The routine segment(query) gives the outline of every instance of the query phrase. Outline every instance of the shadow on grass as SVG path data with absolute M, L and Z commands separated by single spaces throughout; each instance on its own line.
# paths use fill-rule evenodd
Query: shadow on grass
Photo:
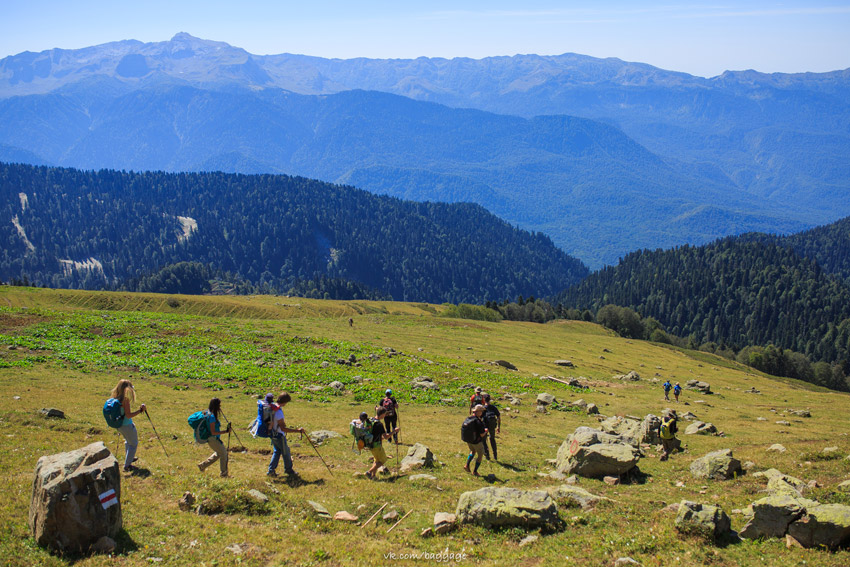
M 152 476 L 152 474 L 150 470 L 146 468 L 138 467 L 136 466 L 130 471 L 125 476 L 131 476 L 139 478 L 148 478 Z
M 126 531 L 122 528 L 114 538 L 116 546 L 114 550 L 111 554 L 115 556 L 119 555 L 124 556 L 134 552 L 140 549 L 138 545 Z M 55 553 L 55 556 L 59 557 L 66 565 L 76 565 L 77 563 L 89 560 L 93 556 L 100 555 L 96 552 L 92 551 L 87 553 Z
M 283 481 L 288 486 L 294 488 L 304 486 L 323 486 L 325 483 L 325 479 L 321 478 L 310 480 L 305 479 L 299 475 L 288 475 L 277 481 Z
M 524 472 L 527 470 L 511 464 L 500 461 L 495 461 L 495 464 L 497 464 L 503 468 L 514 472 Z

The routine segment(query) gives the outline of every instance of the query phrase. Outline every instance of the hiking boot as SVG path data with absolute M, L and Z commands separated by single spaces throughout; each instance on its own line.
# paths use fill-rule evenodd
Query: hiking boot
M 221 478 L 228 478 L 229 476 L 230 475 L 226 472 L 222 473 L 220 475 Z
M 365 474 L 365 475 L 369 480 L 373 480 L 374 478 L 374 474 L 368 471 Z
M 273 471 L 268 471 L 267 474 L 268 477 L 273 477 L 273 478 L 278 476 L 276 472 L 272 470 Z
M 200 472 L 204 472 L 206 467 L 205 467 L 203 463 L 198 463 L 197 465 Z
M 123 467 L 123 471 L 126 473 L 131 473 L 135 471 L 136 469 L 136 467 L 132 465 L 127 466 Z
M 467 465 L 463 467 L 465 471 L 469 473 L 470 471 L 471 473 L 471 471 L 468 465 Z

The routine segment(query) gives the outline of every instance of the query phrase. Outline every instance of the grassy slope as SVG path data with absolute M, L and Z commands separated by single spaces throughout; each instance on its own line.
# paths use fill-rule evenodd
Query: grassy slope
M 139 464 L 152 475 L 123 478 L 124 529 L 119 564 L 141 565 L 156 557 L 175 565 L 285 564 L 298 565 L 386 564 L 383 553 L 464 552 L 480 564 L 563 564 L 565 556 L 595 566 L 628 555 L 646 565 L 693 564 L 848 565 L 850 553 L 787 549 L 783 541 L 749 542 L 718 548 L 676 535 L 672 516 L 661 511 L 665 504 L 687 499 L 719 503 L 728 513 L 757 499 L 763 484 L 750 476 L 722 483 L 694 481 L 687 470 L 691 460 L 711 450 L 733 447 L 736 457 L 823 484 L 812 496 L 823 501 L 842 501 L 831 489 L 850 473 L 850 460 L 802 462 L 828 445 L 840 446 L 842 457 L 850 451 L 846 428 L 850 397 L 792 381 L 779 382 L 712 356 L 617 338 L 590 324 L 563 321 L 545 325 L 462 321 L 435 317 L 441 307 L 398 303 L 336 302 L 274 297 L 186 297 L 0 288 L 0 330 L 0 474 L 8 481 L 7 497 L 0 502 L 0 560 L 8 565 L 67 564 L 37 548 L 28 536 L 27 516 L 33 469 L 39 456 L 103 439 L 114 451 L 117 437 L 103 425 L 100 407 L 118 378 L 132 376 L 141 402 L 146 402 L 172 458 L 166 459 L 145 417 L 135 418 L 140 434 Z M 533 398 L 542 390 L 568 401 L 580 398 L 597 403 L 604 415 L 659 413 L 665 406 L 659 385 L 646 380 L 656 374 L 672 380 L 705 379 L 718 394 L 700 397 L 685 390 L 686 408 L 727 433 L 727 438 L 682 436 L 689 450 L 664 464 L 650 456 L 639 464 L 650 479 L 644 484 L 614 487 L 582 478 L 580 486 L 617 500 L 589 512 L 559 507 L 569 528 L 520 549 L 521 531 L 493 533 L 470 527 L 430 540 L 418 536 L 437 511 L 453 511 L 460 493 L 486 484 L 463 473 L 464 448 L 459 440 L 464 383 L 477 383 L 494 392 L 526 393 L 518 414 L 505 412 L 500 454 L 504 464 L 482 465 L 505 485 L 530 488 L 556 484 L 539 476 L 563 439 L 579 425 L 594 425 L 596 420 L 574 412 L 533 413 Z M 335 473 L 331 477 L 308 444 L 292 440 L 295 463 L 307 483 L 294 488 L 281 481 L 266 485 L 267 442 L 237 430 L 250 452 L 233 454 L 230 480 L 199 474 L 194 464 L 210 451 L 193 445 L 185 417 L 217 394 L 236 426 L 250 421 L 256 404 L 245 392 L 266 391 L 272 383 L 296 390 L 287 412 L 289 424 L 347 433 L 347 425 L 389 383 L 402 401 L 402 443 L 425 442 L 443 464 L 434 471 L 437 483 L 415 486 L 405 478 L 370 483 L 351 474 L 367 469 L 368 458 L 351 453 L 349 438 L 333 440 L 319 449 Z M 311 519 L 304 504 L 308 498 L 323 503 L 332 513 L 344 509 L 366 518 L 384 502 L 412 515 L 393 532 Z M 258 488 L 273 498 L 267 508 L 209 517 L 180 512 L 176 503 L 184 491 L 234 502 L 249 488 Z M 594 388 L 580 393 L 533 376 L 559 373 L 551 360 L 568 357 L 577 365 L 571 374 L 591 378 Z M 382 354 L 390 346 L 407 355 L 364 362 L 362 368 L 319 364 L 353 352 Z M 438 396 L 412 401 L 408 380 L 422 373 L 435 378 L 442 390 Z M 307 383 L 325 384 L 336 378 L 347 384 L 344 396 L 312 394 L 299 388 Z M 34 412 L 51 405 L 67 412 L 66 421 L 45 421 Z M 611 375 L 637 369 L 645 380 L 628 384 L 609 382 Z M 516 364 L 519 373 L 475 361 L 500 358 Z M 810 420 L 782 415 L 788 409 L 811 408 Z M 96 556 L 78 560 L 79 565 L 112 564 L 112 559 Z M 781 455 L 764 451 L 773 442 L 782 442 L 789 450 Z M 234 543 L 247 544 L 241 557 L 224 549 Z M 137 346 L 149 369 L 130 356 Z M 210 382 L 226 388 L 216 393 L 203 385 Z M 733 528 L 740 529 L 744 520 L 733 514 Z M 206 368 L 213 379 L 190 379 L 198 376 Z M 793 422 L 790 428 L 775 424 L 779 418 Z M 188 370 L 185 353 L 198 365 Z M 743 393 L 754 385 L 762 395 Z M 357 383 L 356 374 L 374 382 Z M 313 337 L 303 345 L 295 337 Z

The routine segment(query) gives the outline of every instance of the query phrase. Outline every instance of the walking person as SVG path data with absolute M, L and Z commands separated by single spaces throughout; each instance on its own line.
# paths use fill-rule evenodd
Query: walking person
M 378 408 L 383 407 L 386 411 L 384 416 L 385 431 L 393 431 L 397 427 L 398 421 L 398 401 L 393 397 L 393 393 L 391 389 L 387 389 L 383 398 L 381 399 L 376 407 L 376 412 Z M 394 433 L 394 443 L 398 444 L 398 434 Z
M 669 401 L 669 394 L 672 387 L 671 383 L 670 383 L 669 379 L 664 382 L 663 387 L 665 399 L 667 401 Z
M 296 477 L 299 475 L 293 469 L 293 464 L 290 449 L 288 446 L 286 433 L 296 433 L 305 434 L 305 428 L 288 428 L 286 424 L 283 409 L 291 400 L 291 395 L 285 392 L 278 396 L 276 403 L 277 408 L 272 418 L 273 427 L 273 431 L 270 437 L 273 451 L 270 463 L 268 468 L 267 475 L 271 477 L 277 477 L 276 469 L 281 458 L 283 459 L 285 474 L 291 477 Z
M 484 408 L 483 420 L 488 430 L 490 443 L 492 450 L 493 460 L 498 461 L 498 457 L 496 441 L 496 434 L 500 432 L 501 419 L 499 409 L 492 403 L 490 394 L 485 393 L 483 397 L 484 401 Z M 487 446 L 486 439 L 484 445 L 485 457 L 489 460 L 490 457 Z
M 464 470 L 471 472 L 475 476 L 480 476 L 478 470 L 483 459 L 484 453 L 484 443 L 487 433 L 487 429 L 482 419 L 485 409 L 483 405 L 476 405 L 472 410 L 473 415 L 466 418 L 462 425 L 461 432 L 461 439 L 466 442 L 470 451 Z M 470 465 L 474 456 L 476 460 L 474 471 L 470 471 Z
M 679 382 L 677 382 L 673 388 L 674 397 L 676 402 L 678 403 L 679 401 L 679 396 L 682 390 L 682 387 L 681 387 Z
M 380 406 L 377 410 L 371 432 L 372 438 L 370 449 L 374 460 L 372 465 L 365 475 L 370 479 L 374 479 L 379 468 L 387 462 L 388 458 L 382 446 L 382 441 L 390 438 L 393 434 L 397 434 L 399 430 L 398 426 L 392 431 L 387 432 L 382 421 L 385 417 L 386 409 Z M 361 421 L 364 421 L 367 417 L 364 412 L 361 416 Z
M 135 391 L 129 379 L 121 379 L 111 393 L 111 397 L 104 406 L 104 415 L 109 425 L 117 429 L 124 439 L 125 449 L 125 459 L 123 468 L 124 472 L 132 472 L 136 468 L 132 463 L 137 460 L 135 455 L 138 447 L 138 434 L 132 418 L 146 411 L 146 404 L 141 404 L 136 412 L 131 411 L 131 402 L 135 402 Z
M 228 477 L 228 457 L 227 450 L 219 437 L 224 433 L 230 433 L 232 424 L 228 423 L 227 429 L 223 431 L 221 429 L 220 417 L 221 413 L 221 402 L 219 398 L 212 398 L 204 417 L 207 429 L 209 433 L 205 440 L 215 452 L 206 459 L 197 465 L 201 472 L 219 460 L 220 470 L 220 476 L 224 478 Z
M 483 405 L 484 402 L 482 392 L 482 388 L 479 386 L 474 388 L 474 393 L 470 399 L 469 414 L 472 415 L 473 413 L 473 408 L 478 405 Z
M 662 445 L 662 453 L 659 461 L 666 461 L 672 452 L 678 445 L 675 435 L 677 431 L 677 415 L 675 410 L 669 410 L 662 419 L 660 430 L 660 434 Z

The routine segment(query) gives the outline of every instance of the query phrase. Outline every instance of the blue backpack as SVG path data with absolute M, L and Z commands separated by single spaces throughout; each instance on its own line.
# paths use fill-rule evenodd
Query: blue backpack
M 273 417 L 279 408 L 276 404 L 267 404 L 260 400 L 258 403 L 258 414 L 256 419 L 252 425 L 251 431 L 254 437 L 269 438 L 276 438 L 280 435 L 274 429 L 272 422 Z
M 110 398 L 105 403 L 103 409 L 103 414 L 108 426 L 114 428 L 120 428 L 123 424 L 125 416 L 122 402 L 115 398 Z
M 195 412 L 188 417 L 188 424 L 193 428 L 195 440 L 198 443 L 205 443 L 211 434 L 208 418 L 211 413 L 207 410 Z

